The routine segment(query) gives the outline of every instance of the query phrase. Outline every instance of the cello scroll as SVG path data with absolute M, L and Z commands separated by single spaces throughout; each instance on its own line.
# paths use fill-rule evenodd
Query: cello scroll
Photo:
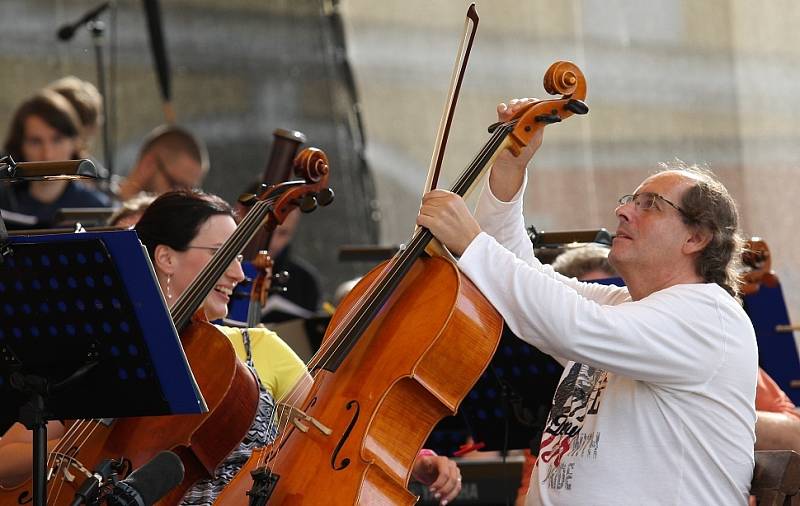
M 545 90 L 552 95 L 561 94 L 562 98 L 535 101 L 518 111 L 507 123 L 515 123 L 514 129 L 507 136 L 509 141 L 505 147 L 518 157 L 523 148 L 528 145 L 535 134 L 546 125 L 559 122 L 574 114 L 582 115 L 588 113 L 588 106 L 583 102 L 587 92 L 586 81 L 582 72 L 574 63 L 567 61 L 557 61 L 548 68 L 543 79 Z M 493 123 L 489 128 L 489 132 L 493 133 L 504 122 Z

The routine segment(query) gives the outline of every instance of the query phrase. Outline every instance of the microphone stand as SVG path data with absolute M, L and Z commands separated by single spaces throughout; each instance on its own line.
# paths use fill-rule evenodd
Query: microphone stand
M 114 166 L 114 162 L 111 147 L 109 132 L 109 121 L 107 97 L 107 91 L 103 50 L 103 45 L 105 29 L 104 23 L 99 20 L 93 20 L 87 26 L 91 32 L 95 53 L 97 76 L 98 90 L 102 98 L 103 105 L 102 112 L 102 120 L 103 154 L 106 173 L 104 176 L 106 183 L 110 183 L 113 174 Z
M 57 37 L 63 41 L 69 41 L 81 26 L 86 25 L 92 36 L 94 48 L 97 73 L 97 87 L 103 104 L 102 113 L 103 153 L 103 163 L 106 170 L 100 177 L 104 180 L 105 186 L 109 186 L 112 178 L 114 166 L 114 160 L 109 132 L 109 109 L 107 101 L 107 91 L 103 50 L 103 44 L 105 29 L 104 23 L 96 18 L 110 6 L 111 2 L 107 1 L 86 13 L 76 22 L 62 26 L 57 33 Z

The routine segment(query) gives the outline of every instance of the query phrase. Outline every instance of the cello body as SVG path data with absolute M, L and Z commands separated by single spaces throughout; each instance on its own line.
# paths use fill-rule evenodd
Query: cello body
M 269 498 L 270 505 L 365 504 L 414 504 L 418 498 L 406 490 L 413 462 L 435 424 L 445 416 L 454 414 L 463 399 L 487 366 L 497 347 L 502 329 L 502 319 L 474 285 L 460 273 L 453 261 L 440 257 L 418 258 L 356 345 L 335 368 L 321 362 L 315 374 L 314 386 L 301 406 L 306 416 L 333 431 L 328 435 L 302 417 L 298 420 L 310 429 L 304 432 L 291 423 L 279 439 L 264 450 L 268 470 L 277 480 Z M 358 307 L 385 268 L 384 263 L 364 277 L 341 303 L 326 333 L 325 343 L 331 345 L 337 339 L 329 339 L 345 316 Z M 241 504 L 252 482 L 249 473 L 241 472 L 214 504 Z

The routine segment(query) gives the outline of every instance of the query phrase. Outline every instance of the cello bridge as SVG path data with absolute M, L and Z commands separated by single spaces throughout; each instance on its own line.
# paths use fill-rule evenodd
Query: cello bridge
M 305 433 L 311 428 L 304 422 L 309 423 L 326 436 L 330 436 L 333 431 L 318 420 L 298 408 L 293 406 L 289 406 L 291 412 L 290 417 L 291 421 L 297 429 Z
M 70 472 L 70 468 L 73 468 L 88 477 L 92 477 L 92 473 L 79 461 L 72 456 L 66 453 L 56 452 L 51 452 L 50 455 L 54 457 L 53 465 L 49 468 L 47 476 L 48 481 L 54 477 L 54 475 L 59 473 L 63 474 L 65 481 L 71 483 L 75 481 L 76 476 Z

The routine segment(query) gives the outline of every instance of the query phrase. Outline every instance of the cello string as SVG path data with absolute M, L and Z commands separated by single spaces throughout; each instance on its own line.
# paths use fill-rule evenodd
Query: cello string
M 308 364 L 314 369 L 322 362 L 326 363 L 330 361 L 346 339 L 349 339 L 355 327 L 363 322 L 365 318 L 369 318 L 376 312 L 375 307 L 385 295 L 385 291 L 390 289 L 390 283 L 416 258 L 411 258 L 417 244 L 426 239 L 420 239 L 425 231 L 415 233 L 409 247 L 392 259 L 391 263 L 374 283 L 359 303 L 354 305 L 334 331 L 331 338 L 337 342 L 333 351 L 325 350 L 319 359 L 317 353 Z M 475 173 L 479 173 L 490 156 L 505 137 L 511 128 L 497 129 L 490 139 L 459 180 L 454 189 L 459 191 L 470 179 L 474 180 Z
M 191 316 L 202 301 L 208 294 L 208 284 L 216 281 L 219 277 L 214 275 L 229 264 L 235 256 L 236 252 L 240 251 L 252 236 L 271 209 L 271 205 L 278 200 L 279 196 L 256 203 L 239 225 L 231 238 L 225 242 L 209 263 L 201 272 L 196 279 L 179 298 L 173 307 L 174 321 L 183 325 Z M 229 262 L 222 262 L 230 256 Z
M 79 420 L 68 429 L 51 451 L 48 452 L 48 466 L 52 466 L 51 459 L 54 461 L 58 458 L 59 454 L 62 456 L 53 472 L 53 476 L 56 480 L 61 475 L 65 465 L 68 465 L 64 456 L 69 454 L 68 450 L 78 441 L 89 426 L 91 420 Z
M 294 403 L 290 404 L 285 402 L 283 398 L 280 400 L 276 400 L 276 405 L 270 417 L 269 422 L 270 424 L 275 423 L 276 427 L 276 440 L 269 444 L 275 444 L 275 442 L 279 440 L 279 436 L 286 430 L 290 421 L 293 410 Z M 272 450 L 269 452 L 262 452 L 257 461 L 256 468 L 261 467 L 265 462 L 267 456 Z M 295 394 L 294 389 L 285 397 L 292 398 Z
M 58 482 L 58 488 L 55 494 L 48 492 L 48 503 L 52 497 L 52 503 L 56 503 L 66 480 L 65 471 L 70 467 L 72 460 L 72 454 L 68 449 L 74 445 L 69 444 L 61 449 L 61 459 L 52 476 L 53 480 L 48 484 L 48 488 L 52 489 Z M 100 426 L 102 422 L 98 420 L 82 420 L 74 425 L 80 426 L 80 433 L 76 435 L 76 441 L 82 437 L 86 430 L 91 429 L 90 433 L 84 440 L 88 439 L 95 430 Z M 75 448 L 79 450 L 83 442 Z M 93 422 L 95 422 L 94 428 L 90 427 Z M 60 446 L 63 439 L 56 446 Z M 76 457 L 76 461 L 81 462 Z M 74 452 L 77 456 L 78 451 Z

